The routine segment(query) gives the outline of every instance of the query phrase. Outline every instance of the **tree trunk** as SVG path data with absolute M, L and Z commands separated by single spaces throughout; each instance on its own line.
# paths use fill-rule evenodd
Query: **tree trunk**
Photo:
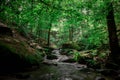
M 50 35 L 52 23 L 50 23 L 50 26 L 48 30 L 48 39 L 47 44 L 49 48 L 50 45 Z
M 108 13 L 106 17 L 107 21 L 107 24 L 109 36 L 109 40 L 110 50 L 111 52 L 109 57 L 109 61 L 111 61 L 116 64 L 120 63 L 119 62 L 119 49 L 118 38 L 116 33 L 117 33 L 115 22 L 114 17 L 114 12 L 112 3 L 109 3 L 108 6 Z

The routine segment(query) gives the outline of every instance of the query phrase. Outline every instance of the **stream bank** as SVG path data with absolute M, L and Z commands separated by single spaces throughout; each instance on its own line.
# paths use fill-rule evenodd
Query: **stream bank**
M 60 60 L 61 56 L 65 56 L 66 55 L 62 55 L 58 53 L 57 52 L 58 59 L 54 59 L 50 60 L 51 59 L 45 59 L 42 64 L 40 64 L 38 68 L 34 70 L 25 71 L 13 73 L 5 74 L 1 74 L 0 76 L 0 80 L 118 80 L 120 79 L 115 79 L 115 77 L 113 77 L 110 75 L 105 75 L 101 74 L 102 70 L 96 70 L 91 68 L 87 68 L 87 66 L 85 65 L 79 64 L 75 62 L 73 63 L 61 62 Z M 104 69 L 103 71 L 105 71 Z M 113 72 L 112 74 L 114 74 Z

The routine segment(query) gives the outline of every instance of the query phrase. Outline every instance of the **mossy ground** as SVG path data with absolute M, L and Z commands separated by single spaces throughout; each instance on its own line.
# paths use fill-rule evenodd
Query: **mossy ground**
M 14 68 L 12 69 L 19 67 L 19 68 L 32 66 L 33 65 L 38 65 L 41 61 L 42 60 L 41 53 L 38 51 L 32 48 L 25 42 L 15 39 L 12 37 L 2 37 L 4 38 L 0 38 L 0 62 L 1 68 Z

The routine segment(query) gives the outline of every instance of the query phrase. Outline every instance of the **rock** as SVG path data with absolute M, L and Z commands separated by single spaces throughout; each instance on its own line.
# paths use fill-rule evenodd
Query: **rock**
M 96 77 L 95 80 L 105 80 L 105 78 L 103 77 Z
M 89 73 L 89 72 L 94 72 L 94 69 L 91 68 L 87 68 L 87 67 L 86 68 L 85 67 L 82 69 L 80 70 L 81 72 L 86 72 L 86 73 Z M 84 65 L 85 66 L 85 65 Z
M 25 79 L 30 78 L 30 75 L 28 74 L 18 74 L 17 73 L 16 78 L 21 79 Z
M 52 59 L 57 59 L 59 58 L 55 55 L 50 54 L 52 55 L 47 55 L 47 59 L 54 60 Z
M 56 49 L 52 51 L 52 55 L 53 54 L 59 55 L 60 54 L 60 50 L 58 49 Z
M 58 64 L 57 63 L 53 61 L 46 60 L 41 63 L 49 66 L 52 65 L 57 66 Z
M 69 59 L 69 57 L 65 55 L 59 55 L 58 59 L 57 60 L 58 62 L 62 62 Z
M 0 36 L 13 36 L 12 30 L 10 28 L 6 27 L 0 25 Z
M 115 76 L 119 73 L 117 71 L 110 69 L 103 69 L 99 70 L 96 70 L 103 75 L 108 76 Z
M 119 75 L 115 77 L 115 80 L 120 80 L 120 73 Z
M 16 68 L 31 67 L 32 65 L 36 65 L 39 64 L 42 60 L 42 58 L 40 52 L 39 52 L 36 50 L 32 48 L 25 42 L 21 40 L 21 38 L 18 39 L 11 36 L 7 37 L 9 36 L 2 36 L 4 37 L 0 37 L 0 71 L 4 69 L 5 70 L 7 71 L 8 70 L 14 71 L 14 69 L 19 70 L 21 70 Z M 8 34 L 10 33 L 6 33 L 4 34 Z M 10 29 L 8 28 L 7 28 L 8 30 Z M 6 30 L 5 27 L 4 29 Z
M 74 49 L 79 50 L 79 45 L 75 43 L 70 42 L 62 44 L 62 48 L 65 49 Z
M 59 80 L 74 80 L 72 78 L 68 77 L 61 77 L 61 79 Z
M 73 63 L 77 62 L 73 59 L 71 58 L 64 60 L 61 62 Z
M 70 56 L 75 52 L 73 51 L 78 51 L 74 49 L 60 49 L 60 54 L 63 55 Z

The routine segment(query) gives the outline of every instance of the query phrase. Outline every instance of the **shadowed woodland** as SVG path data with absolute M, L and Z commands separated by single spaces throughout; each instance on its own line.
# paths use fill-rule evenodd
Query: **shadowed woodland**
M 22 80 L 20 79 L 27 80 L 120 80 L 120 0 L 0 0 L 0 80 Z

